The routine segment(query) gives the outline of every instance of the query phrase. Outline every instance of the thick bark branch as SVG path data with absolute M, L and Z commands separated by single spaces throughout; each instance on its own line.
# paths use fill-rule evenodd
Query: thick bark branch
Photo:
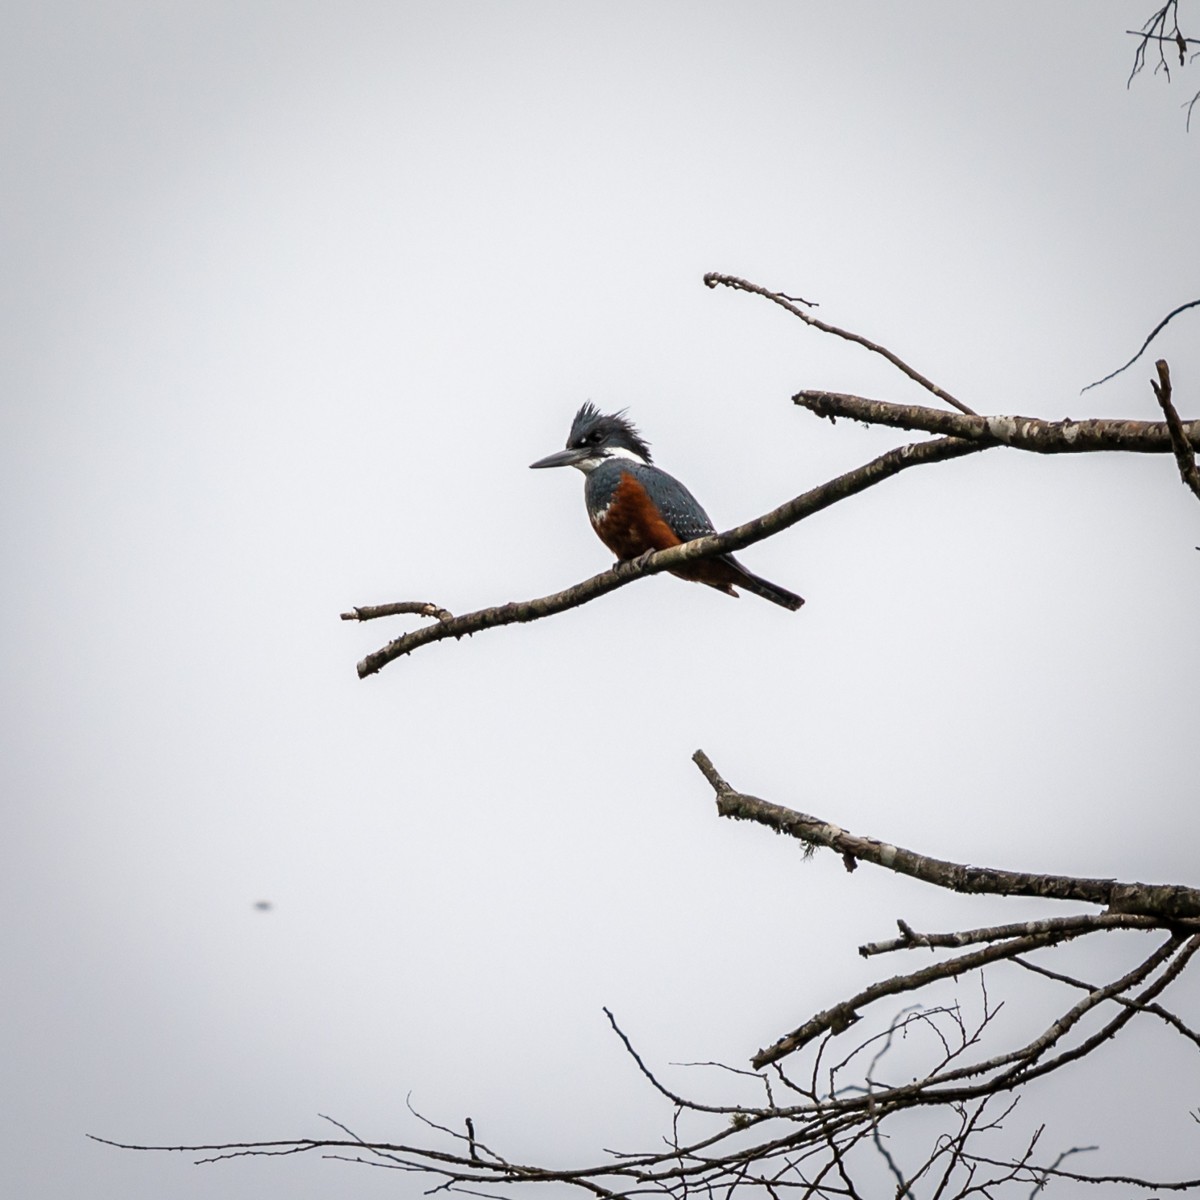
M 1114 451 L 1141 453 L 1177 453 L 1169 422 L 1104 419 L 1046 421 L 1031 417 L 1011 415 L 970 416 L 917 405 L 903 405 L 851 395 L 821 391 L 802 391 L 793 396 L 794 402 L 821 417 L 842 418 L 908 430 L 917 430 L 992 445 L 1002 445 L 1042 454 Z M 1200 420 L 1181 422 L 1176 413 L 1180 438 L 1200 451 Z
M 1047 899 L 1080 901 L 1107 907 L 1110 912 L 1151 916 L 1165 924 L 1200 919 L 1200 889 L 1177 885 L 1159 885 L 1019 872 L 966 865 L 935 859 L 874 839 L 856 836 L 829 822 L 735 791 L 718 773 L 702 750 L 692 757 L 717 793 L 717 810 L 721 816 L 753 821 L 812 845 L 829 847 L 851 862 L 865 861 L 937 886 L 964 893 L 1039 897 Z
M 1152 380 L 1151 385 L 1166 419 L 1172 447 L 1183 483 L 1200 499 L 1200 471 L 1196 468 L 1195 445 L 1189 437 L 1188 431 L 1181 420 L 1172 400 L 1172 387 L 1168 362 L 1161 359 L 1156 362 L 1157 380 Z

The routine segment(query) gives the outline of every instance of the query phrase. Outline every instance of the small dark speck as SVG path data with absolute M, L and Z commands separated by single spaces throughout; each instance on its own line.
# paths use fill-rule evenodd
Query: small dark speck
M 267 912 L 272 910 L 273 906 L 272 902 L 265 900 L 259 900 L 254 903 L 255 910 L 263 912 Z

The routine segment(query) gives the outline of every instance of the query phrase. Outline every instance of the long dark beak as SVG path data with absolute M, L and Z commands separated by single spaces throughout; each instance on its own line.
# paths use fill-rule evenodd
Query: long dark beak
M 590 451 L 579 449 L 564 449 L 541 459 L 529 465 L 531 469 L 538 469 L 574 465 L 588 457 Z

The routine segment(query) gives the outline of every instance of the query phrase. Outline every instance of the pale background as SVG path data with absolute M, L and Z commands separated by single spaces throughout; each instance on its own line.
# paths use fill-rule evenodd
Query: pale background
M 1167 310 L 1200 294 L 1200 131 L 1183 128 L 1197 69 L 1124 87 L 1145 4 L 535 3 L 10 3 L 0 40 L 2 649 L 3 1126 L 0 1193 L 7 1197 L 233 1198 L 419 1195 L 422 1181 L 313 1159 L 208 1166 L 95 1146 L 84 1134 L 167 1143 L 320 1135 L 327 1112 L 371 1139 L 422 1137 L 404 1102 L 456 1127 L 466 1115 L 510 1157 L 570 1162 L 657 1142 L 665 1116 L 606 1027 L 604 1004 L 678 1087 L 713 1086 L 671 1060 L 735 1062 L 867 979 L 912 963 L 862 963 L 854 948 L 895 928 L 982 924 L 1044 909 L 937 895 L 867 867 L 854 874 L 757 829 L 720 822 L 689 754 L 703 746 L 735 786 L 925 852 L 980 864 L 1198 883 L 1197 702 L 1200 511 L 1167 457 L 1040 459 L 1004 451 L 909 473 L 744 553 L 749 565 L 809 598 L 799 615 L 659 576 L 551 621 L 428 648 L 361 683 L 353 664 L 413 620 L 349 626 L 337 614 L 353 604 L 428 598 L 457 612 L 556 590 L 609 565 L 584 518 L 579 474 L 528 472 L 527 463 L 560 447 L 579 403 L 629 408 L 658 453 L 727 529 L 903 440 L 903 435 L 817 421 L 788 402 L 801 386 L 924 402 L 924 393 L 860 350 L 809 331 L 763 300 L 703 288 L 705 270 L 729 271 L 821 302 L 820 315 L 883 341 L 980 411 L 1155 418 L 1150 362 L 1170 358 L 1184 416 L 1200 415 L 1198 314 L 1179 317 L 1135 370 L 1081 398 L 1079 388 L 1123 362 Z M 1080 1167 L 1200 1174 L 1200 1069 L 1184 1044 L 1149 1026 L 1119 1049 L 1030 1094 L 1014 1132 L 1048 1121 L 1047 1148 L 1102 1142 Z M 1196 980 L 1167 995 L 1196 1017 Z

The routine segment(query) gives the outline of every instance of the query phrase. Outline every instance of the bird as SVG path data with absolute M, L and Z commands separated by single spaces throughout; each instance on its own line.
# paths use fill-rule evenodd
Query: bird
M 531 469 L 573 466 L 585 474 L 585 501 L 592 528 L 621 563 L 717 532 L 702 506 L 682 483 L 653 464 L 649 444 L 623 411 L 605 414 L 589 401 L 580 408 L 572 423 L 565 448 L 530 464 Z M 804 603 L 803 598 L 750 572 L 731 554 L 722 554 L 672 569 L 670 573 L 685 580 L 702 583 L 737 598 L 737 587 L 794 611 Z

